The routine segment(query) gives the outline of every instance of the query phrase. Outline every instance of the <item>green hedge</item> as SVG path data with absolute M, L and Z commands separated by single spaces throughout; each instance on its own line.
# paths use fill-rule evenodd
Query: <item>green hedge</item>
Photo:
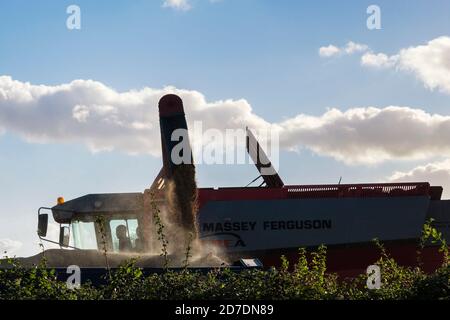
M 26 269 L 13 259 L 9 261 L 13 268 L 0 269 L 0 300 L 21 299 L 101 300 L 127 300 L 144 299 L 148 300 L 235 299 L 251 300 L 266 299 L 300 299 L 341 300 L 345 299 L 356 300 L 429 299 L 450 299 L 450 272 L 448 246 L 437 231 L 427 224 L 424 229 L 420 247 L 423 248 L 425 242 L 439 243 L 444 258 L 442 266 L 432 274 L 427 274 L 418 267 L 413 268 L 400 266 L 386 252 L 381 244 L 376 241 L 380 251 L 380 258 L 375 264 L 381 268 L 381 289 L 367 289 L 367 275 L 363 274 L 353 279 L 344 281 L 339 279 L 336 274 L 326 273 L 326 247 L 322 246 L 308 256 L 305 249 L 299 249 L 298 262 L 292 267 L 285 258 L 281 257 L 281 268 L 265 270 L 247 270 L 237 273 L 228 270 L 214 270 L 206 274 L 192 272 L 186 267 L 181 273 L 168 270 L 162 274 L 144 275 L 133 260 L 126 262 L 108 276 L 107 284 L 99 287 L 86 284 L 77 289 L 72 290 L 67 287 L 65 282 L 58 281 L 54 271 L 48 271 L 44 262 L 32 269 Z
M 72 290 L 67 288 L 66 283 L 57 280 L 54 271 L 47 271 L 44 262 L 32 269 L 26 269 L 11 260 L 15 264 L 13 268 L 0 270 L 0 299 L 59 299 L 63 300 L 120 299 L 131 300 L 140 299 L 161 300 L 180 299 L 300 299 L 375 299 L 379 300 L 394 299 L 450 299 L 450 266 L 444 265 L 432 274 L 426 274 L 418 268 L 408 268 L 399 266 L 394 260 L 383 254 L 378 262 L 382 273 L 381 289 L 368 289 L 366 285 L 367 275 L 362 275 L 350 281 L 340 281 L 336 275 L 326 273 L 325 259 L 326 255 L 326 247 L 320 247 L 317 252 L 313 252 L 311 260 L 307 261 L 305 250 L 300 249 L 298 263 L 291 269 L 283 257 L 282 268 L 266 270 L 248 270 L 238 273 L 228 270 L 212 271 L 206 275 L 185 270 L 181 272 L 168 271 L 162 274 L 145 276 L 133 261 L 126 262 L 109 277 L 106 285 L 99 287 L 84 284 L 78 289 Z

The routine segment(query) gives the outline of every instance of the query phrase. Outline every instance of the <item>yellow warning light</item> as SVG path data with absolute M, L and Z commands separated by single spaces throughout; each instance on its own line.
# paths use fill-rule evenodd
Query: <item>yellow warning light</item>
M 60 205 L 64 204 L 65 201 L 63 197 L 58 197 L 57 200 L 57 204 Z

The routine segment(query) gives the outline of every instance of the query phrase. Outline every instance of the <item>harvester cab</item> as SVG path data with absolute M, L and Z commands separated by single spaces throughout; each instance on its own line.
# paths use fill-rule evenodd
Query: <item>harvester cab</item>
M 38 217 L 38 235 L 42 240 L 58 244 L 63 248 L 86 250 L 106 250 L 110 252 L 134 252 L 138 253 L 143 251 L 142 240 L 142 226 L 143 194 L 139 193 L 130 193 L 126 194 L 91 194 L 65 202 L 61 201 L 55 206 L 51 208 L 40 207 Z M 60 224 L 59 235 L 59 242 L 46 238 L 50 211 L 52 213 L 54 221 Z

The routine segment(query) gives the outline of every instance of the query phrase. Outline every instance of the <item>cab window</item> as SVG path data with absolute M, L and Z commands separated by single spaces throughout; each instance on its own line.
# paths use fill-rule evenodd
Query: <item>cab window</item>
M 137 237 L 136 230 L 138 226 L 138 219 L 114 219 L 109 222 L 111 232 L 112 244 L 113 252 L 133 251 L 136 245 L 136 241 Z M 118 236 L 118 235 L 122 236 L 121 241 Z
M 87 250 L 98 250 L 97 244 L 95 227 L 94 222 L 73 221 L 72 227 L 74 246 L 77 248 Z

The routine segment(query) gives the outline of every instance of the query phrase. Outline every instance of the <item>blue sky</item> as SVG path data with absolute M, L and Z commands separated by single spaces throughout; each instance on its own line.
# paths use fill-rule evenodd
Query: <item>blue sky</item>
M 208 102 L 230 99 L 244 99 L 253 107 L 253 113 L 272 123 L 278 123 L 302 114 L 319 117 L 332 107 L 343 111 L 357 107 L 405 106 L 444 116 L 450 115 L 450 94 L 444 90 L 430 90 L 414 72 L 404 72 L 395 68 L 368 68 L 361 65 L 361 53 L 325 58 L 318 54 L 320 47 L 331 45 L 342 47 L 350 41 L 367 45 L 373 51 L 395 56 L 401 49 L 423 45 L 441 36 L 450 36 L 450 1 L 308 1 L 224 0 L 213 3 L 207 0 L 192 0 L 190 10 L 162 7 L 163 0 L 69 1 L 14 1 L 0 0 L 0 76 L 9 76 L 17 81 L 54 86 L 80 79 L 92 79 L 118 91 L 140 90 L 145 87 L 160 88 L 169 85 L 202 93 Z M 92 153 L 84 143 L 50 141 L 39 143 L 27 141 L 21 133 L 6 126 L 5 133 L 0 138 L 0 239 L 9 239 L 23 243 L 15 254 L 26 255 L 37 251 L 35 231 L 37 207 L 51 206 L 60 194 L 68 199 L 94 192 L 126 192 L 141 191 L 151 184 L 161 165 L 161 158 L 143 154 L 132 156 L 120 150 Z M 350 164 L 307 148 L 297 152 L 281 151 L 280 173 L 289 184 L 316 183 L 336 183 L 341 175 L 345 183 L 382 181 L 397 171 L 405 172 L 432 162 L 445 160 L 445 154 L 411 159 L 393 157 L 376 164 L 359 163 Z M 252 166 L 211 166 L 201 165 L 198 178 L 201 186 L 243 186 L 257 175 Z M 66 7 L 76 3 L 81 9 L 82 30 L 67 30 L 66 25 Z M 375 3 L 381 8 L 382 30 L 368 30 L 366 8 Z M 43 115 L 37 122 L 55 118 Z M 58 125 L 49 121 L 44 126 Z M 159 140 L 159 136 L 147 138 Z

